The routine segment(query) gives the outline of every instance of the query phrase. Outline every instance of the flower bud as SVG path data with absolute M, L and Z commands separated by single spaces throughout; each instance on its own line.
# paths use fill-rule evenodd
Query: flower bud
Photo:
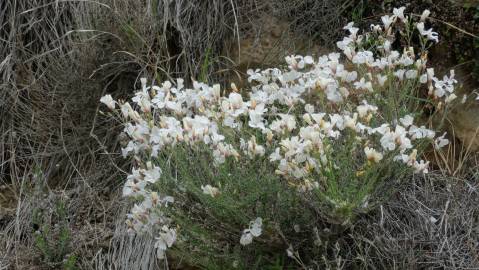
M 431 12 L 427 9 L 425 10 L 424 10 L 420 18 L 420 22 L 425 22 L 425 20 L 429 17 L 430 13 Z

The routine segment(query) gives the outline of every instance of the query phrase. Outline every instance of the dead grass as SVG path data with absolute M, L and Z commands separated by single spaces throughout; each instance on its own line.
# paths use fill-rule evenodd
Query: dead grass
M 297 32 L 307 36 L 324 46 L 334 46 L 339 35 L 342 34 L 342 27 L 348 22 L 351 11 L 355 10 L 360 1 L 350 0 L 328 0 L 324 1 L 308 0 L 280 0 L 276 1 L 271 1 L 271 5 L 273 14 L 281 18 L 291 21 L 292 29 Z
M 31 1 L 0 1 L 0 74 L 2 78 L 0 86 L 0 179 L 2 188 L 14 202 L 15 211 L 1 216 L 0 265 L 18 270 L 41 265 L 33 242 L 32 208 L 39 207 L 53 194 L 67 194 L 72 217 L 70 226 L 84 266 L 94 270 L 97 266 L 85 263 L 92 258 L 102 258 L 94 261 L 108 269 L 113 265 L 124 265 L 125 269 L 140 259 L 145 262 L 153 261 L 137 254 L 147 246 L 142 240 L 130 240 L 120 231 L 113 233 L 116 222 L 123 223 L 126 206 L 115 208 L 118 197 L 112 198 L 122 180 L 121 168 L 114 166 L 123 162 L 117 155 L 120 143 L 116 136 L 120 127 L 98 113 L 98 99 L 107 92 L 124 97 L 134 88 L 137 76 L 150 74 L 159 80 L 169 77 L 198 77 L 201 70 L 206 79 L 219 64 L 214 51 L 218 49 L 227 35 L 238 35 L 237 15 L 250 1 L 198 1 L 199 9 L 189 1 L 178 1 L 173 5 L 165 5 L 166 1 L 66 1 L 35 0 Z M 43 172 L 41 193 L 32 192 L 40 184 L 32 180 L 36 170 Z M 213 52 L 204 70 L 200 69 L 205 61 L 205 53 L 210 47 Z M 125 263 L 128 257 L 132 258 L 130 264 Z M 112 249 L 108 242 L 112 239 Z
M 477 251 L 479 247 L 479 212 L 477 206 L 479 202 L 479 186 L 477 178 L 466 180 L 448 177 L 433 173 L 424 178 L 412 179 L 410 184 L 397 194 L 397 198 L 383 206 L 372 219 L 363 220 L 358 229 L 359 233 L 352 236 L 365 253 L 358 257 L 366 265 L 382 265 L 388 269 L 477 269 L 479 265 L 479 255 Z

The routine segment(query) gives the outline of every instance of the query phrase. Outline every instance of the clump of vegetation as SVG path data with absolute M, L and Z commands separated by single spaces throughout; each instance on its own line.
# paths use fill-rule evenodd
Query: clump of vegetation
M 34 238 L 35 246 L 41 254 L 44 262 L 51 267 L 57 266 L 61 266 L 65 269 L 75 269 L 76 260 L 76 255 L 72 254 L 71 237 L 71 232 L 69 227 L 68 214 L 66 210 L 64 202 L 58 201 L 55 208 L 51 214 L 47 212 L 49 209 L 34 209 L 33 220 L 34 230 L 36 227 Z M 55 222 L 52 225 L 51 221 Z
M 452 119 L 444 118 L 454 101 L 428 95 L 430 83 L 420 84 L 409 78 L 400 83 L 387 84 L 400 78 L 389 74 L 384 86 L 378 87 L 377 68 L 363 64 L 358 66 L 343 55 L 336 61 L 349 72 L 357 72 L 357 80 L 349 82 L 331 78 L 350 91 L 348 98 L 340 91 L 343 102 L 332 102 L 321 85 L 305 90 L 291 106 L 277 101 L 264 105 L 263 122 L 267 130 L 283 114 L 293 117 L 296 124 L 294 130 L 274 134 L 271 143 L 262 129 L 250 127 L 250 114 L 261 113 L 261 105 L 249 92 L 272 88 L 298 89 L 304 86 L 299 80 L 319 79 L 314 73 L 323 58 L 291 56 L 287 65 L 270 71 L 254 70 L 247 75 L 227 57 L 233 53 L 243 60 L 248 53 L 240 44 L 256 46 L 270 29 L 267 23 L 280 25 L 274 39 L 266 38 L 268 57 L 277 60 L 276 52 L 315 44 L 315 50 L 334 44 L 348 19 L 362 26 L 377 19 L 395 5 L 403 5 L 418 18 L 425 7 L 432 10 L 426 25 L 441 32 L 441 44 L 428 51 L 428 67 L 434 66 L 437 75 L 454 64 L 461 83 L 468 84 L 463 75 L 475 61 L 472 39 L 479 25 L 472 20 L 478 1 L 440 1 L 431 5 L 431 1 L 321 0 L 227 0 L 205 1 L 134 0 L 68 1 L 30 0 L 25 1 L 0 1 L 0 160 L 0 269 L 62 268 L 101 269 L 152 269 L 161 264 L 176 266 L 184 264 L 223 269 L 227 267 L 281 269 L 298 264 L 320 268 L 375 268 L 379 269 L 428 268 L 477 268 L 477 210 L 477 163 L 473 153 L 460 154 L 459 165 L 453 164 L 442 171 L 464 179 L 414 172 L 413 168 L 393 160 L 394 166 L 382 176 L 373 169 L 386 170 L 393 153 L 383 150 L 378 133 L 369 141 L 352 141 L 352 128 L 339 129 L 337 119 L 348 117 L 365 126 L 375 128 L 382 122 L 395 127 L 397 120 L 414 118 L 413 124 L 422 130 L 437 128 L 429 119 L 431 113 L 446 124 Z M 188 116 L 201 124 L 201 115 L 209 119 L 207 136 L 211 135 L 210 124 L 218 127 L 217 134 L 238 153 L 238 161 L 232 156 L 217 164 L 217 147 L 211 143 L 178 141 L 175 145 L 165 145 L 154 159 L 143 148 L 131 159 L 122 159 L 119 145 L 128 148 L 129 136 L 119 135 L 126 120 L 137 126 L 134 120 L 98 114 L 100 96 L 111 95 L 120 100 L 132 95 L 131 89 L 140 87 L 140 76 L 148 76 L 152 86 L 147 92 L 153 100 L 157 87 L 178 103 L 182 95 L 171 91 L 179 88 L 176 78 L 184 78 L 184 88 L 178 92 L 208 93 L 213 81 L 221 84 L 219 98 L 214 102 L 207 96 L 194 99 L 206 108 L 181 104 L 182 108 L 193 109 L 190 115 L 178 115 L 169 108 L 154 110 L 148 117 L 135 102 L 133 109 L 152 126 L 165 129 L 158 114 L 181 121 Z M 303 116 L 325 113 L 319 124 L 325 155 L 329 161 L 329 172 L 298 166 L 309 174 L 303 177 L 279 174 L 281 161 L 270 161 L 269 156 L 279 148 L 281 157 L 287 158 L 281 141 L 297 137 L 302 140 L 301 129 L 311 126 Z M 145 186 L 145 194 L 128 198 L 139 207 L 132 209 L 126 227 L 123 220 L 130 207 L 125 201 L 120 202 L 122 177 L 133 166 L 142 178 L 144 171 L 160 167 L 160 179 Z M 444 155 L 438 151 L 436 162 L 421 155 L 433 139 L 410 140 L 417 152 L 416 161 L 432 161 L 427 168 L 435 169 L 457 155 L 458 144 L 452 144 Z M 236 104 L 237 94 L 241 95 L 244 112 L 236 117 L 241 129 L 223 125 L 221 102 Z M 398 96 L 398 103 L 417 105 L 417 109 L 392 110 L 396 97 L 384 102 L 378 92 L 388 97 L 394 87 L 410 89 L 416 96 Z M 358 46 L 373 53 L 375 58 L 384 53 L 377 35 Z M 228 86 L 230 76 L 252 79 L 244 90 Z M 362 76 L 373 85 L 374 93 L 355 89 Z M 149 201 L 156 202 L 156 198 L 168 207 L 143 211 Z M 410 45 L 398 38 L 390 47 L 403 55 L 403 47 Z M 145 214 L 156 212 L 160 223 L 141 225 L 151 217 Z M 264 148 L 264 155 L 249 156 L 250 146 Z M 328 123 L 340 136 L 331 138 L 325 133 Z M 321 162 L 320 149 L 304 151 Z M 284 82 L 281 76 L 296 73 L 300 79 Z M 377 108 L 360 118 L 358 107 Z M 289 29 L 306 41 L 292 43 Z M 253 64 L 266 68 L 265 57 L 256 57 Z M 414 37 L 411 44 L 420 47 L 422 39 Z M 413 59 L 418 60 L 422 53 L 416 46 Z M 191 77 L 203 83 L 198 91 Z M 131 235 L 140 227 L 149 233 Z M 390 200 L 386 200 L 397 187 L 401 190 Z M 167 81 L 172 84 L 168 92 L 161 83 Z M 39 178 L 35 176 L 37 168 L 45 173 Z M 218 119 L 205 112 L 218 112 Z M 446 144 L 445 136 L 436 143 Z M 407 29 L 395 24 L 395 30 Z M 336 62 L 326 56 L 328 63 Z
M 275 264 L 278 260 L 286 265 L 296 264 L 305 268 L 312 265 L 328 265 L 320 243 L 350 228 L 361 213 L 366 213 L 385 200 L 403 180 L 411 175 L 427 173 L 429 162 L 421 158 L 426 147 L 433 146 L 438 151 L 449 142 L 428 127 L 433 116 L 444 117 L 456 96 L 454 71 L 442 79 L 435 77 L 434 69 L 427 67 L 427 51 L 439 39 L 438 34 L 427 27 L 428 9 L 418 18 L 404 14 L 405 8 L 396 8 L 392 15 L 381 16 L 381 25 L 371 25 L 371 30 L 362 32 L 351 23 L 344 28 L 349 34 L 336 44 L 341 52 L 315 57 L 294 55 L 286 58 L 287 67 L 248 71 L 250 88 L 242 93 L 233 84 L 229 90 L 194 81 L 191 89 L 185 87 L 183 78 L 151 86 L 142 78 L 142 87 L 132 100 L 135 106 L 106 94 L 100 101 L 113 110 L 113 117 L 126 126 L 124 130 L 130 140 L 122 149 L 123 157 L 133 156 L 135 164 L 123 188 L 123 195 L 136 201 L 126 222 L 130 232 L 146 233 L 155 238 L 158 258 L 166 259 L 165 252 L 171 248 L 171 258 L 210 269 L 229 267 L 245 268 L 255 265 L 260 268 Z M 416 48 L 410 46 L 412 39 L 418 39 L 420 46 Z M 400 52 L 393 49 L 394 44 L 403 44 Z M 429 114 L 424 114 L 423 107 L 429 108 Z M 336 257 L 341 265 L 339 252 Z

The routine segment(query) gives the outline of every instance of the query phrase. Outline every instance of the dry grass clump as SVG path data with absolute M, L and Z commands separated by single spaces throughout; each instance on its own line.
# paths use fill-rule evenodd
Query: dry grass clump
M 397 194 L 396 198 L 380 208 L 374 216 L 361 220 L 351 236 L 355 243 L 355 249 L 360 251 L 354 260 L 369 269 L 477 269 L 479 265 L 479 257 L 477 253 L 479 246 L 479 211 L 477 207 L 479 200 L 479 186 L 477 177 L 466 180 L 446 177 L 439 174 L 430 174 L 423 178 L 415 178 Z
M 149 1 L 142 3 L 135 1 L 64 1 L 34 0 L 30 1 L 1 1 L 0 6 L 0 75 L 2 79 L 0 86 L 0 179 L 3 189 L 15 198 L 2 207 L 16 208 L 16 212 L 1 213 L 0 266 L 8 265 L 15 268 L 22 268 L 22 254 L 34 246 L 32 223 L 33 206 L 41 204 L 42 194 L 32 192 L 37 183 L 31 179 L 37 170 L 42 171 L 46 194 L 61 192 L 69 194 L 67 200 L 78 220 L 87 220 L 89 225 L 76 226 L 71 220 L 74 241 L 78 246 L 83 246 L 82 253 L 87 261 L 101 245 L 98 239 L 111 237 L 111 228 L 106 224 L 112 224 L 116 218 L 123 221 L 124 215 L 120 217 L 108 204 L 119 199 L 112 199 L 117 181 L 123 177 L 112 161 L 119 162 L 114 155 L 106 154 L 118 152 L 117 124 L 97 114 L 98 100 L 106 91 L 122 97 L 134 87 L 135 78 L 141 73 L 154 74 L 157 80 L 179 75 L 199 77 L 200 71 L 204 78 L 208 77 L 214 65 L 213 57 L 227 35 L 234 35 L 237 13 L 251 1 L 197 1 L 201 8 L 196 9 L 192 2 L 177 2 L 176 6 L 166 5 L 168 1 Z M 127 249 L 118 249 L 123 251 L 112 252 L 107 265 L 125 256 Z M 92 213 L 97 211 L 107 218 L 91 219 Z M 211 60 L 203 54 L 211 47 Z
M 281 18 L 284 18 L 291 22 L 292 29 L 297 32 L 307 36 L 320 43 L 324 46 L 329 45 L 333 45 L 342 32 L 342 28 L 346 22 L 350 21 L 351 12 L 361 1 L 349 0 L 327 0 L 323 1 L 307 0 L 279 0 L 277 1 L 271 1 L 272 13 Z
M 412 179 L 398 191 L 394 198 L 369 215 L 359 219 L 350 230 L 332 234 L 328 228 L 317 231 L 321 237 L 317 242 L 317 249 L 322 251 L 322 256 L 315 258 L 316 266 L 330 267 L 326 269 L 479 269 L 479 257 L 477 253 L 479 246 L 479 212 L 477 206 L 479 202 L 478 177 L 467 180 L 447 177 L 436 173 L 431 173 L 424 177 L 416 177 Z M 312 267 L 312 269 L 325 269 Z
M 113 42 L 107 50 L 115 52 L 107 65 L 101 66 L 111 71 L 126 65 L 137 65 L 136 74 L 141 73 L 148 74 L 157 80 L 162 80 L 180 77 L 187 78 L 193 78 L 204 81 L 213 76 L 218 79 L 225 76 L 226 69 L 232 65 L 229 59 L 220 56 L 226 43 L 239 39 L 240 31 L 247 22 L 250 15 L 258 8 L 255 0 L 241 0 L 227 1 L 223 0 L 205 1 L 183 1 L 151 0 L 145 2 L 104 0 L 103 3 L 107 4 L 110 8 L 94 8 L 88 11 L 94 19 L 87 23 L 94 29 L 113 34 L 105 43 L 117 38 L 119 42 Z

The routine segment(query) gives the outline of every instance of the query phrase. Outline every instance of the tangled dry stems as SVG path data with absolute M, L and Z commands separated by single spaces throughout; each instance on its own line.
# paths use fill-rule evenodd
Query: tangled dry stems
M 350 0 L 341 0 L 337 1 L 331 0 L 322 1 L 308 0 L 305 1 L 301 0 L 280 0 L 278 1 L 271 1 L 272 10 L 275 15 L 286 19 L 291 22 L 292 29 L 299 33 L 307 35 L 321 43 L 327 46 L 331 46 L 333 43 L 342 32 L 342 26 L 344 26 L 347 21 L 345 14 L 348 11 L 352 10 L 358 1 Z M 297 15 L 301 13 L 301 17 Z
M 362 258 L 371 263 L 374 257 L 376 263 L 369 265 L 376 265 L 380 261 L 388 269 L 474 269 L 479 267 L 479 258 L 477 252 L 479 240 L 478 235 L 478 220 L 479 213 L 477 207 L 479 198 L 477 178 L 468 180 L 456 179 L 437 174 L 431 174 L 424 178 L 412 179 L 410 184 L 398 193 L 397 198 L 380 209 L 372 219 L 365 220 L 368 224 L 359 228 L 359 235 L 353 234 L 354 239 L 362 239 L 365 252 L 369 250 Z

